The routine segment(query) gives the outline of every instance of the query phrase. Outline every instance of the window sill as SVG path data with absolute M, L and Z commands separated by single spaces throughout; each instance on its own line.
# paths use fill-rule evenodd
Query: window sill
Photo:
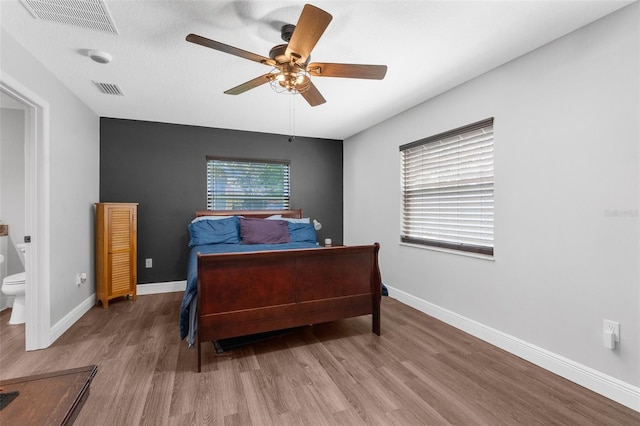
M 495 255 L 486 255 L 477 253 L 461 251 L 457 250 L 425 245 L 400 242 L 399 245 L 402 246 L 420 249 L 445 253 L 485 260 L 490 261 L 495 261 Z

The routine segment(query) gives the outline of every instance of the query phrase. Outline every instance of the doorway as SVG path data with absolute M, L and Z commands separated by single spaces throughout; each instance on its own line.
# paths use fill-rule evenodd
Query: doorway
M 3 72 L 0 76 L 0 95 L 9 97 L 24 106 L 25 190 L 25 212 L 24 235 L 30 237 L 25 255 L 26 273 L 26 301 L 25 350 L 34 350 L 48 347 L 50 342 L 49 251 L 49 107 L 48 103 L 12 77 Z

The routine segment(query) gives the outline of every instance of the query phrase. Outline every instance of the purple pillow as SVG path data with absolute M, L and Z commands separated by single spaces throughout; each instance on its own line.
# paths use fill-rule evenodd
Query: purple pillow
M 288 222 L 283 220 L 268 220 L 262 219 L 240 218 L 240 229 L 241 239 L 243 244 L 273 244 L 286 243 L 290 242 Z

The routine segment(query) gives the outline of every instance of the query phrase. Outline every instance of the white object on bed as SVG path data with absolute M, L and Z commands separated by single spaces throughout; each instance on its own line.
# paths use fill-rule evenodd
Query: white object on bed
M 294 218 L 288 218 L 284 217 L 280 219 L 283 220 L 293 223 L 310 223 L 310 218 L 302 218 L 298 219 Z
M 197 217 L 190 222 L 193 223 L 204 220 L 218 220 L 231 218 L 234 216 L 199 216 L 201 217 Z
M 282 220 L 287 221 L 293 223 L 311 223 L 310 218 L 306 217 L 307 218 L 294 218 L 282 217 L 282 215 L 273 215 L 266 218 L 268 220 Z

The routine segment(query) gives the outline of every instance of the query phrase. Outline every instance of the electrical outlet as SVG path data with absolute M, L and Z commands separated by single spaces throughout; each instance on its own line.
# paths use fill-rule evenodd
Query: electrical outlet
M 77 273 L 76 276 L 76 286 L 78 286 L 79 288 L 80 285 L 85 283 L 87 279 L 87 274 L 85 273 Z
M 604 319 L 603 322 L 603 333 L 607 332 L 608 331 L 613 332 L 615 335 L 615 342 L 620 342 L 620 323 L 618 322 L 613 321 Z
M 152 268 L 152 258 L 146 258 L 145 261 L 145 267 L 148 268 Z

